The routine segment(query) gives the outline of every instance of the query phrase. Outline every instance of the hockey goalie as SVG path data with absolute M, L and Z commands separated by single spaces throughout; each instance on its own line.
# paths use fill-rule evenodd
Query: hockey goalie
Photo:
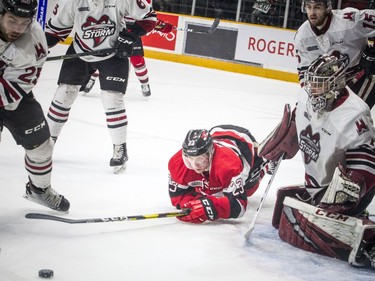
M 304 183 L 300 185 L 283 187 L 278 190 L 272 221 L 273 226 L 278 229 L 279 237 L 284 241 L 300 249 L 346 261 L 353 266 L 375 269 L 375 223 L 369 219 L 367 209 L 373 199 L 375 191 L 375 133 L 369 107 L 345 85 L 345 69 L 348 57 L 323 55 L 311 63 L 306 74 L 306 84 L 298 96 L 296 108 L 291 112 L 289 104 L 285 107 L 283 120 L 259 147 L 259 155 L 270 161 L 277 161 L 283 157 L 291 158 L 300 150 L 305 170 Z

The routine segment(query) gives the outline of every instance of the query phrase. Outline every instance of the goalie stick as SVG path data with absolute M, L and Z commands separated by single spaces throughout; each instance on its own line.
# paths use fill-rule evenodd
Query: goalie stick
M 51 61 L 68 59 L 72 59 L 81 57 L 85 56 L 98 55 L 108 55 L 112 53 L 116 52 L 116 50 L 112 48 L 106 48 L 108 49 L 103 49 L 94 51 L 81 53 L 67 54 L 58 56 L 48 57 L 47 57 L 46 61 Z
M 182 216 L 188 215 L 190 213 L 190 209 L 182 209 L 181 211 L 177 212 L 158 213 L 154 214 L 142 215 L 127 216 L 111 217 L 96 218 L 78 219 L 70 219 L 62 217 L 45 214 L 35 213 L 29 213 L 25 215 L 25 218 L 32 219 L 49 220 L 61 222 L 71 224 L 77 224 L 96 223 L 109 222 L 128 221 L 163 218 Z
M 274 179 L 277 171 L 284 156 L 284 153 L 283 153 L 278 160 L 278 161 L 275 167 L 272 175 L 270 179 L 258 206 L 254 215 L 249 226 L 247 231 L 244 236 L 247 243 L 249 240 L 251 234 L 255 227 L 255 223 L 259 214 L 260 210 L 262 207 L 265 199 L 271 186 Z
M 183 28 L 175 27 L 175 30 L 182 31 L 199 34 L 211 34 L 216 31 L 217 28 L 220 22 L 220 20 L 219 18 L 215 18 L 214 22 L 212 24 L 208 29 L 202 30 L 198 30 L 186 28 Z

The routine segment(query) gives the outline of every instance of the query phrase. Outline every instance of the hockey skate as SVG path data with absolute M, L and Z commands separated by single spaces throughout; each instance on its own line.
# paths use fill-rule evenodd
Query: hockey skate
M 24 198 L 29 200 L 57 211 L 61 211 L 65 212 L 69 210 L 70 206 L 70 205 L 69 201 L 50 187 L 48 187 L 45 189 L 41 189 L 34 186 L 30 183 L 30 182 L 26 184 L 26 191 L 24 197 Z
M 127 150 L 126 143 L 122 143 L 124 144 L 117 145 L 113 145 L 113 156 L 110 161 L 110 166 L 113 167 L 115 175 L 121 173 L 126 170 L 126 163 L 128 160 Z
M 149 84 L 144 84 L 142 85 L 141 86 L 142 90 L 142 94 L 144 97 L 148 97 L 151 96 L 151 92 Z

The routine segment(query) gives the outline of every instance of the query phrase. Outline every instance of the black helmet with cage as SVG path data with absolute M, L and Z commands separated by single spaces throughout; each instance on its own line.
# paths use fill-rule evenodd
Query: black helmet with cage
M 188 132 L 183 143 L 182 148 L 183 154 L 186 156 L 198 156 L 208 152 L 210 156 L 211 155 L 213 150 L 213 143 L 212 138 L 208 130 L 202 129 L 193 129 Z
M 16 16 L 24 18 L 33 18 L 36 14 L 38 8 L 38 4 L 37 0 L 1 0 L 0 9 L 0 14 L 3 14 L 4 12 L 8 12 Z
M 344 55 L 337 56 L 335 55 L 329 55 L 325 54 L 320 56 L 311 63 L 305 74 L 305 89 L 309 96 L 309 101 L 314 112 L 318 112 L 329 111 L 334 101 L 346 86 L 346 76 L 345 71 L 349 61 L 348 56 Z
M 306 5 L 312 3 L 324 3 L 326 6 L 327 15 L 332 9 L 332 1 L 330 0 L 303 0 L 302 3 L 301 7 L 301 11 L 304 13 L 306 13 Z

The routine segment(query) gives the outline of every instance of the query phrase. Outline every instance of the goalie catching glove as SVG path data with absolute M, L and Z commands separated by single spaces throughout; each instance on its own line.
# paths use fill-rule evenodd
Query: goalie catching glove
M 217 219 L 218 215 L 216 210 L 211 199 L 204 197 L 203 198 L 197 199 L 184 204 L 183 208 L 190 209 L 190 213 L 188 215 L 184 216 L 177 217 L 177 220 L 178 219 L 185 222 L 194 223 L 202 223 L 206 221 L 206 220 L 210 220 L 212 221 Z
M 283 159 L 289 159 L 293 158 L 298 151 L 298 140 L 295 121 L 295 111 L 291 111 L 290 105 L 286 104 L 284 107 L 284 112 L 283 117 L 281 121 L 276 127 L 259 146 L 259 156 L 271 161 L 278 161 L 282 154 L 284 154 Z
M 336 168 L 331 182 L 321 200 L 319 206 L 327 211 L 344 213 L 344 212 L 352 209 L 357 207 L 359 200 L 362 196 L 362 191 L 365 191 L 365 184 L 363 175 L 357 172 L 353 171 L 347 172 L 343 166 L 340 164 Z

